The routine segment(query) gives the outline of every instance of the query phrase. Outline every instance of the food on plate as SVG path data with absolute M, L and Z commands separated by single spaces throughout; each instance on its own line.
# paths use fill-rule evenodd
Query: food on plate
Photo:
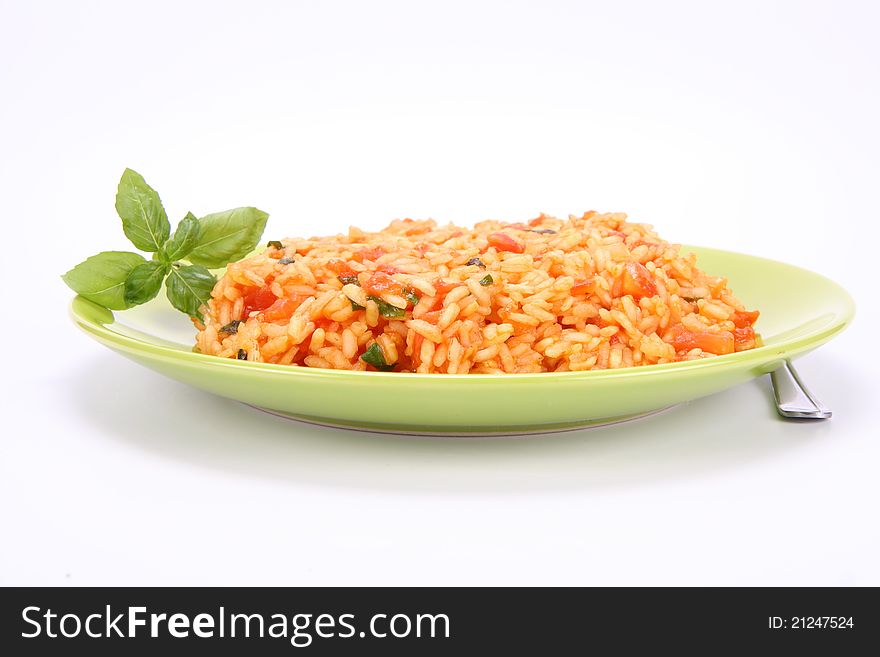
M 204 354 L 249 361 L 332 369 L 455 374 L 561 372 L 620 368 L 713 357 L 755 348 L 758 340 L 754 327 L 759 311 L 749 310 L 732 294 L 725 279 L 699 270 L 694 256 L 659 238 L 649 225 L 627 222 L 626 215 L 590 212 L 564 220 L 543 214 L 525 223 L 484 221 L 469 229 L 424 220 L 398 219 L 378 233 L 351 228 L 347 234 L 321 238 L 272 240 L 262 252 L 230 264 L 195 317 L 198 350 Z

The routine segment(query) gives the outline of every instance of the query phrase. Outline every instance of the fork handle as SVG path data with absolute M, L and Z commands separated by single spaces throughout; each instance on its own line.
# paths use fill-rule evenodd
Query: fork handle
M 787 418 L 816 419 L 829 419 L 833 413 L 826 407 L 813 395 L 809 391 L 800 379 L 790 361 L 786 360 L 783 365 L 770 373 L 777 409 L 780 415 Z

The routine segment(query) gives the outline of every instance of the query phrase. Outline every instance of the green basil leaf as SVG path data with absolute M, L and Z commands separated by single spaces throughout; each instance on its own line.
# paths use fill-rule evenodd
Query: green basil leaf
M 494 280 L 491 274 L 488 274 L 480 280 L 479 283 L 482 286 L 488 286 L 493 284 Z
M 403 308 L 399 308 L 390 304 L 375 296 L 371 295 L 366 298 L 374 300 L 379 308 L 379 314 L 386 319 L 397 319 L 406 315 L 406 312 Z
M 148 261 L 137 266 L 131 271 L 125 281 L 124 290 L 124 297 L 127 308 L 140 305 L 156 297 L 161 287 L 163 279 L 168 271 L 169 265 L 160 261 Z
M 192 317 L 203 319 L 199 308 L 211 298 L 211 292 L 216 282 L 214 275 L 204 267 L 199 265 L 191 265 L 180 267 L 172 267 L 166 282 L 166 296 L 174 307 Z
M 62 278 L 69 287 L 80 295 L 100 305 L 113 310 L 121 310 L 128 307 L 125 301 L 124 292 L 126 279 L 132 270 L 146 261 L 141 255 L 129 252 L 108 251 L 100 253 L 87 259 L 63 275 Z
M 138 249 L 148 252 L 158 252 L 170 235 L 170 224 L 157 192 L 148 185 L 140 174 L 130 169 L 126 169 L 119 182 L 116 199 L 116 210 L 122 221 L 124 234 Z
M 163 249 L 165 257 L 168 261 L 173 261 L 184 258 L 194 249 L 199 240 L 201 228 L 199 220 L 191 213 L 188 213 L 179 223 L 174 233 L 165 243 Z
M 217 268 L 242 258 L 252 251 L 258 243 L 266 225 L 268 214 L 252 207 L 243 207 L 208 215 L 200 219 L 200 235 L 197 245 L 189 254 L 187 259 L 195 264 L 211 268 Z
M 381 371 L 389 371 L 394 368 L 394 364 L 389 365 L 386 361 L 383 352 L 377 343 L 373 343 L 360 357 L 361 360 L 377 369 Z

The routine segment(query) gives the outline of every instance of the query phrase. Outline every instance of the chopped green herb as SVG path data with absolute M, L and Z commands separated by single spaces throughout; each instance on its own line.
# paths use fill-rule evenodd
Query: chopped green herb
M 390 371 L 394 368 L 395 364 L 387 364 L 382 349 L 375 341 L 360 357 L 361 360 L 377 369 L 381 371 Z
M 485 270 L 486 266 L 479 257 L 475 257 L 470 259 L 466 262 L 466 266 L 473 266 L 475 265 Z
M 372 295 L 367 298 L 376 302 L 379 308 L 380 314 L 385 318 L 401 318 L 405 316 L 405 311 L 390 304 L 389 304 L 380 298 Z
M 279 259 L 278 263 L 282 265 L 286 265 L 291 264 L 295 262 L 295 258 L 285 257 L 280 259 Z
M 488 286 L 493 284 L 494 280 L 491 274 L 488 274 L 478 282 L 482 286 Z
M 239 349 L 237 353 L 237 359 L 240 360 L 247 360 L 248 356 L 247 351 L 243 349 Z
M 416 295 L 414 291 L 410 290 L 405 290 L 404 296 L 410 304 L 411 303 L 414 307 L 419 302 L 420 298 Z
M 350 284 L 359 285 L 359 278 L 355 275 L 341 275 L 336 278 L 345 285 L 346 284 Z
M 272 240 L 267 243 L 267 247 L 276 249 L 280 250 L 284 248 L 284 247 L 281 241 L 273 240 Z
M 532 230 L 528 231 L 531 232 L 541 234 L 555 234 L 558 232 L 557 231 L 550 229 L 537 229 L 536 230 Z
M 352 300 L 350 300 L 351 306 L 353 311 L 357 311 L 366 309 L 365 308 L 365 307 Z
M 219 331 L 220 334 L 233 335 L 237 333 L 239 326 L 242 322 L 242 320 L 233 320 L 222 327 Z

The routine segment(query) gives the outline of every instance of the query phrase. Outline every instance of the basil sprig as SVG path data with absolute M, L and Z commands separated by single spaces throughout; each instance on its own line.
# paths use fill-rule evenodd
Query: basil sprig
M 217 278 L 207 268 L 219 268 L 248 254 L 258 244 L 269 215 L 253 207 L 243 207 L 207 215 L 201 218 L 189 213 L 181 220 L 173 234 L 166 212 L 156 191 L 135 171 L 126 168 L 119 183 L 115 204 L 125 235 L 138 250 L 153 254 L 151 261 L 136 253 L 115 251 L 102 252 L 87 259 L 62 276 L 65 283 L 78 294 L 100 305 L 113 310 L 127 309 L 144 303 L 156 297 L 164 281 L 168 298 L 172 306 L 192 317 L 203 319 L 200 309 L 210 298 Z

